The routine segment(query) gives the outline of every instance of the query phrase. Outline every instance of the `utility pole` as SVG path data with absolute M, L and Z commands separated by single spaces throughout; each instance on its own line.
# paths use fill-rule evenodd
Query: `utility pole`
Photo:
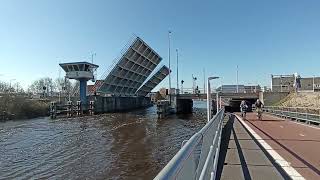
M 178 49 L 176 49 L 176 54 L 177 58 L 176 56 L 177 70 L 177 77 L 176 82 L 177 80 L 176 84 L 177 82 L 177 94 L 179 94 L 179 80 L 178 75 L 179 77 L 179 73 L 178 68 L 179 70 L 178 66 L 179 68 L 178 63 L 179 59 L 178 61 L 179 56 L 178 58 L 179 54 L 178 53 Z
M 171 70 L 170 55 L 171 52 L 169 51 L 171 50 L 170 43 L 171 32 L 169 29 L 168 34 L 168 54 L 169 68 L 169 92 L 168 90 L 169 96 L 169 103 L 171 106 Z
M 239 88 L 238 75 L 238 64 L 237 66 L 237 74 L 236 72 L 237 76 L 236 74 L 236 79 L 237 87 L 236 85 L 237 88 L 236 90 L 238 94 L 239 92 Z
M 61 96 L 62 86 L 60 81 L 61 75 L 61 68 L 59 68 L 59 78 L 58 82 L 60 87 L 59 88 L 59 105 L 61 102 Z M 59 61 L 59 65 L 61 63 L 60 59 Z

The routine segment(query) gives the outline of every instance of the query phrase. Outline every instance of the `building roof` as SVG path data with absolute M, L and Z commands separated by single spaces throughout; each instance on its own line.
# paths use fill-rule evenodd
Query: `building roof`
M 65 63 L 61 63 L 59 64 L 61 67 L 69 65 L 73 65 L 84 64 L 91 66 L 95 68 L 98 68 L 99 66 L 95 64 L 84 61 L 80 62 L 75 62 Z

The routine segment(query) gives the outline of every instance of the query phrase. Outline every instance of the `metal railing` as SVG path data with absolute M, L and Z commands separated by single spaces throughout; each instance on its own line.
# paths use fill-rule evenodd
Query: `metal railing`
M 224 116 L 224 109 L 221 109 L 201 130 L 193 135 L 188 141 L 184 141 L 182 147 L 178 152 L 161 171 L 154 179 L 157 180 L 166 180 L 170 179 L 181 180 L 195 179 L 199 180 L 210 179 L 212 180 L 215 179 L 219 155 L 221 139 L 222 128 Z
M 284 118 L 289 118 L 295 120 L 305 121 L 309 123 L 311 122 L 314 123 L 320 124 L 320 109 L 314 108 L 294 107 L 289 107 L 269 106 L 265 106 L 264 109 L 265 112 Z

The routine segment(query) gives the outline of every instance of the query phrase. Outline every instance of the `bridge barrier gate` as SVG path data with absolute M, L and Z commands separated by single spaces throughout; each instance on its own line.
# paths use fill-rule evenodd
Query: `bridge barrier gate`
M 166 180 L 170 179 L 181 180 L 195 179 L 200 180 L 215 179 L 216 174 L 220 148 L 222 128 L 224 116 L 224 109 L 221 109 L 201 130 L 193 135 L 189 140 L 184 142 L 181 149 L 178 152 L 160 172 L 154 179 L 157 180 Z

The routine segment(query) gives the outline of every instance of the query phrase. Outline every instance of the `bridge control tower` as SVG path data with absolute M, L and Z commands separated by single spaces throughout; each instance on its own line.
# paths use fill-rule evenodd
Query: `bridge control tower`
M 99 66 L 88 62 L 73 62 L 69 63 L 61 63 L 59 64 L 64 71 L 66 72 L 66 78 L 78 80 L 80 83 L 80 100 L 84 105 L 87 104 L 87 81 L 91 80 L 94 81 L 95 81 L 94 73 Z

